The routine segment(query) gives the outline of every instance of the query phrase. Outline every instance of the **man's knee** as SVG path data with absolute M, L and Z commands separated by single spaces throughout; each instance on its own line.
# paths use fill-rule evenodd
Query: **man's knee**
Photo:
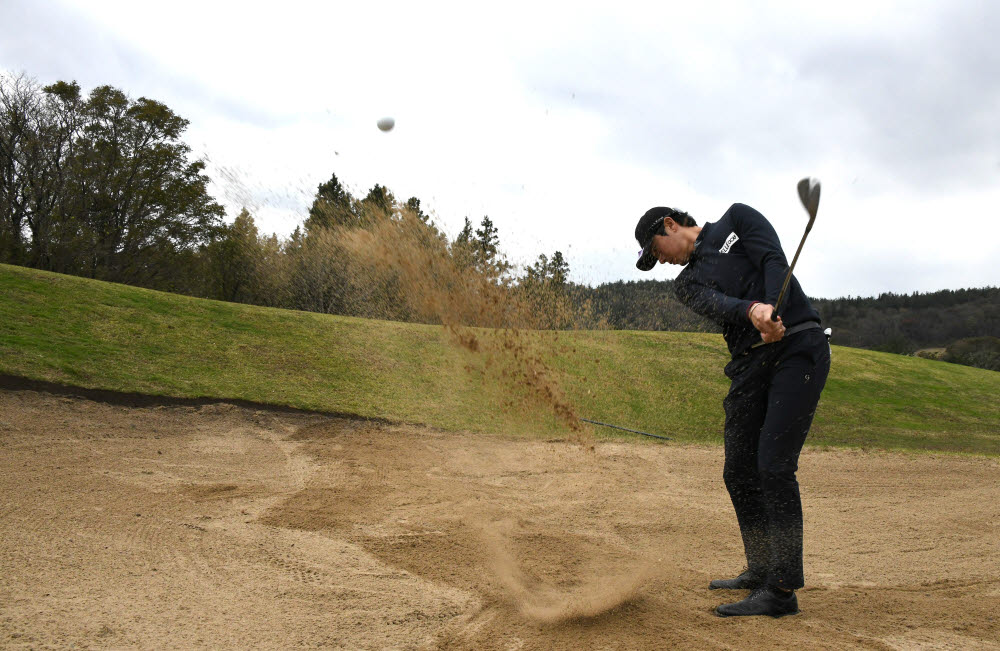
M 727 460 L 724 466 L 723 473 L 724 483 L 730 491 L 749 485 L 758 485 L 760 481 L 757 464 L 753 463 L 738 463 Z
M 794 460 L 787 460 L 759 457 L 756 470 L 762 487 L 787 485 L 796 483 L 797 462 Z

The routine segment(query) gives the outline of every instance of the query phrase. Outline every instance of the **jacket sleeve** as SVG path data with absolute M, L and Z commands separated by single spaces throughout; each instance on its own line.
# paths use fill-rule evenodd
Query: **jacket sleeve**
M 751 207 L 737 203 L 730 208 L 729 212 L 735 231 L 739 237 L 750 260 L 763 273 L 765 292 L 764 302 L 773 305 L 777 299 L 788 268 L 788 264 L 777 235 L 773 227 L 763 215 Z
M 688 278 L 683 273 L 674 280 L 674 293 L 680 301 L 697 313 L 718 322 L 724 321 L 736 324 L 745 325 L 749 323 L 747 312 L 752 302 L 729 296 L 704 284 L 699 283 Z

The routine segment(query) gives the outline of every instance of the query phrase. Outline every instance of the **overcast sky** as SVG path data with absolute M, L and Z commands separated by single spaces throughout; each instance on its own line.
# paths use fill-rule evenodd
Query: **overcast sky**
M 191 123 L 183 139 L 209 161 L 214 193 L 233 218 L 243 204 L 251 209 L 262 231 L 286 235 L 302 222 L 317 185 L 334 173 L 358 197 L 379 182 L 401 199 L 417 196 L 451 238 L 467 216 L 476 223 L 487 214 L 499 227 L 502 248 L 519 264 L 560 249 L 569 260 L 574 281 L 592 284 L 618 279 L 673 278 L 680 268 L 663 265 L 646 274 L 636 270 L 635 221 L 649 206 L 666 205 L 689 211 L 700 223 L 716 221 L 733 202 L 748 203 L 772 220 L 790 259 L 808 219 L 794 192 L 799 177 L 816 175 L 823 185 L 819 214 L 795 273 L 809 295 L 825 297 L 1000 285 L 1000 29 L 1000 3 L 988 1 L 809 3 L 796 2 L 524 3 L 329 2 L 0 0 L 0 69 L 27 73 L 43 84 L 76 79 L 86 92 L 103 83 L 163 102 Z M 396 129 L 384 134 L 374 124 L 382 116 L 395 117 Z

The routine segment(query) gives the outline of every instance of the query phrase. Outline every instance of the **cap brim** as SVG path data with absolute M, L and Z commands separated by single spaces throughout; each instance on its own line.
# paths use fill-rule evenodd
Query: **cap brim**
M 652 250 L 652 242 L 651 242 L 645 246 L 636 264 L 636 266 L 639 270 L 648 271 L 654 267 L 658 261 Z

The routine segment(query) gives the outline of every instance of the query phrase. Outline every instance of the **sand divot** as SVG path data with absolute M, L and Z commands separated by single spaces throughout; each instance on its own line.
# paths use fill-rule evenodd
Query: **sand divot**
M 502 599 L 528 620 L 543 624 L 557 624 L 598 617 L 641 598 L 644 585 L 653 577 L 652 561 L 640 561 L 636 567 L 618 571 L 613 567 L 592 574 L 570 589 L 562 588 L 552 583 L 525 575 L 512 553 L 502 530 L 511 528 L 509 522 L 498 526 L 484 526 L 481 530 L 489 560 L 487 565 L 497 582 Z M 589 563 L 583 567 L 593 567 Z

